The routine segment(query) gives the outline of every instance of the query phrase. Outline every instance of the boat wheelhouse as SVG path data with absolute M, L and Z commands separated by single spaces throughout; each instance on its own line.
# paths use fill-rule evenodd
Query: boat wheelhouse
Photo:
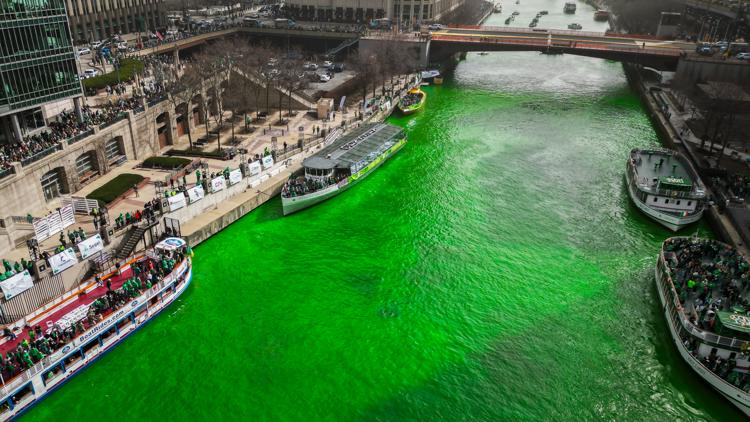
M 706 197 L 705 188 L 697 173 L 687 160 L 676 151 L 663 149 L 633 149 L 630 154 L 625 175 L 629 194 L 635 205 L 645 214 L 657 222 L 674 231 L 699 220 L 702 216 Z
M 687 364 L 707 383 L 750 417 L 750 306 L 747 275 L 750 265 L 733 247 L 715 240 L 692 237 L 674 237 L 663 241 L 655 270 L 655 280 L 664 315 L 676 348 Z
M 314 155 L 303 160 L 304 175 L 291 178 L 284 186 L 281 193 L 283 214 L 287 215 L 319 203 L 345 190 L 367 176 L 406 144 L 406 136 L 404 130 L 400 127 L 384 123 L 365 124 L 336 140 Z
M 6 358 L 2 366 L 2 387 L 0 391 L 0 421 L 14 419 L 35 405 L 156 316 L 173 302 L 187 289 L 192 277 L 191 252 L 182 238 L 166 238 L 144 254 L 132 257 L 116 270 L 98 276 L 89 280 L 88 284 L 68 292 L 11 325 L 19 328 L 29 326 L 33 336 L 22 329 L 14 338 L 6 337 L 0 341 L 0 351 Z
M 571 14 L 576 12 L 577 6 L 575 2 L 566 2 L 564 5 L 563 12 L 566 13 Z

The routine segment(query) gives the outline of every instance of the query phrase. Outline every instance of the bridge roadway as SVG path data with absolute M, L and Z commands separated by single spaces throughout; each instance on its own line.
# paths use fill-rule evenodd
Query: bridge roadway
M 655 39 L 651 37 L 621 35 L 613 36 L 602 33 L 571 30 L 558 30 L 483 26 L 485 27 L 451 27 L 431 33 L 431 57 L 436 49 L 443 52 L 470 51 L 524 50 L 541 51 L 551 50 L 558 52 L 636 63 L 654 67 L 661 70 L 674 70 L 680 57 L 694 52 L 695 44 L 681 41 L 667 41 Z

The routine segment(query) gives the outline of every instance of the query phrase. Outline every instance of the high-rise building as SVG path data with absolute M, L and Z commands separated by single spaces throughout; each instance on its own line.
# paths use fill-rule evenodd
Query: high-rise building
M 0 83 L 2 87 L 0 94 L 0 143 L 10 143 L 14 140 L 20 141 L 25 133 L 45 126 L 44 117 L 40 108 L 42 104 L 64 99 L 74 99 L 78 107 L 82 91 L 78 73 L 75 54 L 68 25 L 64 0 L 5 0 L 0 7 Z
M 68 4 L 68 15 L 73 38 L 76 42 L 80 42 L 100 40 L 113 35 L 139 32 L 154 31 L 160 28 L 166 24 L 166 15 L 163 6 L 162 0 L 66 0 Z
M 466 1 L 464 0 L 290 0 L 285 4 L 292 16 L 302 20 L 332 21 L 337 22 L 368 23 L 371 19 L 390 18 L 395 22 L 400 21 L 404 23 L 418 24 L 427 21 L 438 21 L 446 17 Z

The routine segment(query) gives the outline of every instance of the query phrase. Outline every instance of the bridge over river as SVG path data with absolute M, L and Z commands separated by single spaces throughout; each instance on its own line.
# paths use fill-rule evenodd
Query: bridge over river
M 432 61 L 457 52 L 474 51 L 534 51 L 571 54 L 639 64 L 661 70 L 675 70 L 680 58 L 694 51 L 696 44 L 679 41 L 666 41 L 643 36 L 611 35 L 603 33 L 568 30 L 535 29 L 484 26 L 482 27 L 452 27 L 431 33 L 429 46 L 426 52 Z

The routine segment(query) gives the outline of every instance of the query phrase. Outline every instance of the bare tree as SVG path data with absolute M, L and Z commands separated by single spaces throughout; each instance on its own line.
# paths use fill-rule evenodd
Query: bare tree
M 234 50 L 234 44 L 230 41 L 223 40 L 218 42 L 209 49 L 202 53 L 196 56 L 196 66 L 198 66 L 203 77 L 204 82 L 209 91 L 213 93 L 213 109 L 211 115 L 217 126 L 217 149 L 221 152 L 221 129 L 223 125 L 223 121 L 225 109 L 223 99 L 223 94 L 224 88 L 228 83 L 233 65 L 233 60 L 231 55 Z
M 175 110 L 182 104 L 186 104 L 184 119 L 190 119 L 191 104 L 192 100 L 202 89 L 202 80 L 198 72 L 195 71 L 192 64 L 186 64 L 182 70 L 176 68 L 171 71 L 169 76 L 163 82 L 164 90 L 168 95 L 168 99 Z M 189 121 L 186 130 L 188 136 L 189 148 L 193 149 L 192 136 Z
M 245 44 L 239 48 L 238 54 L 235 63 L 235 70 L 240 78 L 239 88 L 247 103 L 245 109 L 246 113 L 256 112 L 256 118 L 260 109 L 259 105 L 262 92 L 264 90 L 263 81 L 266 77 L 262 74 L 267 70 L 267 64 L 272 54 L 266 45 L 262 44 L 258 45 L 253 45 Z

